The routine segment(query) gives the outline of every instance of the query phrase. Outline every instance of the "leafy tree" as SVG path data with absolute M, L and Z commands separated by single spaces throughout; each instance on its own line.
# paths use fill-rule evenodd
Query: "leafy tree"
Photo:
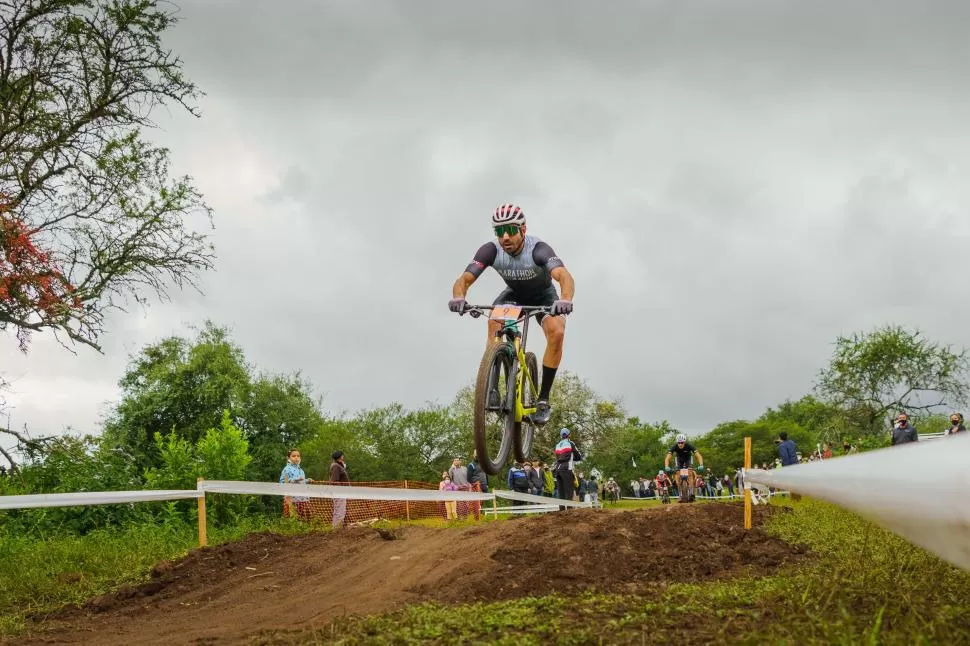
M 250 398 L 250 373 L 241 349 L 230 340 L 226 329 L 206 321 L 194 342 L 176 335 L 148 346 L 131 361 L 119 384 L 122 389 L 122 400 L 108 418 L 104 434 L 108 441 L 124 447 L 132 453 L 140 468 L 151 466 L 159 457 L 158 446 L 152 441 L 156 433 L 166 435 L 173 431 L 194 445 L 208 429 L 219 425 L 224 409 L 239 417 Z
M 839 337 L 829 366 L 820 373 L 815 389 L 828 402 L 863 416 L 859 423 L 863 432 L 880 433 L 885 431 L 889 414 L 897 410 L 906 410 L 913 413 L 927 412 L 942 406 L 953 406 L 966 403 L 969 390 L 965 378 L 968 366 L 966 350 L 954 351 L 950 346 L 943 346 L 924 337 L 920 331 L 911 331 L 899 326 L 885 326 L 864 334 L 856 333 L 848 337 Z
M 309 439 L 325 433 L 327 422 L 320 411 L 321 401 L 313 398 L 311 385 L 298 374 L 292 376 L 274 375 L 264 375 L 252 382 L 237 423 L 243 430 L 248 441 L 253 459 L 246 477 L 255 480 L 277 480 L 290 448 L 299 448 Z M 304 456 L 304 464 L 308 465 L 308 455 Z M 328 458 L 332 450 L 326 453 Z
M 290 376 L 264 374 L 255 379 L 240 347 L 231 340 L 227 329 L 206 321 L 194 339 L 173 336 L 147 346 L 131 360 L 121 381 L 122 399 L 107 418 L 104 435 L 107 441 L 130 451 L 141 468 L 159 464 L 161 453 L 153 439 L 156 433 L 166 436 L 173 431 L 194 445 L 207 430 L 220 425 L 224 411 L 228 410 L 234 425 L 242 430 L 253 459 L 244 477 L 256 480 L 276 480 L 288 449 L 298 446 L 323 431 L 325 420 L 319 408 L 320 400 L 313 397 L 311 385 L 298 374 Z
M 228 410 L 224 410 L 219 427 L 208 429 L 196 446 L 199 465 L 199 475 L 207 479 L 216 480 L 243 480 L 252 458 L 248 453 L 249 443 L 245 438 L 241 429 L 233 425 Z M 254 501 L 254 497 L 235 494 L 214 497 L 211 506 L 213 518 L 218 522 L 226 522 L 238 516 L 245 511 L 246 506 Z
M 431 405 L 415 411 L 407 411 L 399 402 L 390 405 L 360 413 L 346 423 L 347 430 L 356 440 L 350 449 L 336 446 L 354 457 L 354 480 L 413 480 L 436 481 L 441 472 L 450 465 L 453 457 L 462 453 L 463 435 L 449 409 L 438 405 Z
M 165 436 L 156 432 L 153 437 L 160 456 L 160 465 L 145 469 L 145 481 L 151 489 L 195 489 L 198 477 L 214 480 L 242 480 L 252 459 L 248 451 L 248 443 L 241 430 L 233 424 L 228 410 L 224 410 L 219 426 L 208 429 L 194 445 L 182 435 L 172 432 Z M 253 503 L 253 497 L 237 495 L 213 496 L 207 510 L 217 522 L 226 522 L 242 513 L 248 504 Z M 196 515 L 196 505 L 187 503 L 175 505 L 186 520 L 194 520 Z
M 200 475 L 206 479 L 227 480 L 240 480 L 245 476 L 247 468 L 252 459 L 248 452 L 249 444 L 241 430 L 232 423 L 228 410 L 224 410 L 219 427 L 208 429 L 203 437 L 198 441 L 197 448 L 200 464 Z
M 625 423 L 627 416 L 623 406 L 617 399 L 605 399 L 574 372 L 564 371 L 557 374 L 550 397 L 550 404 L 554 407 L 550 421 L 536 433 L 534 454 L 552 456 L 554 446 L 559 440 L 559 430 L 564 427 L 569 428 L 573 438 L 584 450 L 584 454 L 594 457 L 603 441 L 608 441 L 610 435 Z
M 188 489 L 195 488 L 199 471 L 198 462 L 193 444 L 173 431 L 164 436 L 156 431 L 153 436 L 160 458 L 158 467 L 148 467 L 145 471 L 145 482 L 149 489 Z
M 677 431 L 670 427 L 667 421 L 656 424 L 643 423 L 636 417 L 630 417 L 608 435 L 601 438 L 593 455 L 582 462 L 582 470 L 586 475 L 595 467 L 601 471 L 604 478 L 615 477 L 621 486 L 633 479 L 641 477 L 652 477 L 662 464 L 667 448 L 664 438 Z
M 744 465 L 744 438 L 750 436 L 752 440 L 752 465 L 774 462 L 778 457 L 775 441 L 781 431 L 785 431 L 801 453 L 806 456 L 815 446 L 815 438 L 809 431 L 794 423 L 786 420 L 774 421 L 755 421 L 737 420 L 720 424 L 711 431 L 692 442 L 704 457 L 705 466 L 717 474 L 730 473 Z
M 164 299 L 170 286 L 195 286 L 199 272 L 213 268 L 214 251 L 204 235 L 190 228 L 188 219 L 195 214 L 211 218 L 211 211 L 188 177 L 170 177 L 168 150 L 147 143 L 142 130 L 152 127 L 151 113 L 160 106 L 178 106 L 197 116 L 193 103 L 202 93 L 183 74 L 181 61 L 162 45 L 162 36 L 176 21 L 174 7 L 161 8 L 156 0 L 1 0 L 0 5 L 0 203 L 0 276 L 0 330 L 14 329 L 25 352 L 30 332 L 48 330 L 100 350 L 98 341 L 107 311 L 122 308 L 128 298 L 144 304 L 151 292 Z
M 30 494 L 99 491 L 120 491 L 140 488 L 138 473 L 126 453 L 105 447 L 96 436 L 88 435 L 80 436 L 67 435 L 54 438 L 42 445 L 25 445 L 27 456 L 18 473 L 1 479 L 0 494 Z M 84 534 L 98 528 L 146 517 L 145 510 L 137 506 L 121 505 L 92 505 L 94 506 L 62 507 L 11 511 L 3 514 L 0 523 L 20 534 L 32 533 L 41 535 L 54 531 L 67 531 Z

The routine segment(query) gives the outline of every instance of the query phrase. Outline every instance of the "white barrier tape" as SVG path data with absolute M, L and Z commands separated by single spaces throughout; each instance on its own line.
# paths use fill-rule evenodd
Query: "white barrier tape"
M 769 470 L 751 469 L 745 474 L 751 483 L 784 489 L 826 500 L 853 510 L 964 569 L 970 569 L 970 470 L 970 433 L 963 433 L 928 443 L 912 443 L 856 454 Z M 916 480 L 932 483 L 932 496 L 912 485 Z
M 473 492 L 350 486 L 260 482 L 203 480 L 199 484 L 200 490 L 213 493 L 293 496 L 312 498 L 330 498 L 368 500 L 434 501 L 484 501 L 494 499 L 493 494 Z
M 494 510 L 488 507 L 483 508 L 483 514 L 509 514 L 532 513 L 546 513 L 559 511 L 559 505 L 527 505 L 523 506 L 500 507 Z
M 591 507 L 592 503 L 573 501 L 521 493 L 508 490 L 495 490 L 493 495 L 503 498 L 546 505 L 554 504 L 558 506 L 577 507 Z
M 0 496 L 0 509 L 16 509 L 50 507 L 81 506 L 103 504 L 113 504 L 194 498 L 202 497 L 202 492 L 195 490 L 147 490 L 140 491 L 79 492 L 44 494 Z

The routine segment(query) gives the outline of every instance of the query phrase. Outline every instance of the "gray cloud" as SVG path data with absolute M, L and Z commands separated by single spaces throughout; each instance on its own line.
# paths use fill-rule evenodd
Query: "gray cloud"
M 964 78 L 970 54 L 963 27 L 970 11 L 967 4 L 702 2 L 689 4 L 494 3 L 478 6 L 449 3 L 303 2 L 272 5 L 192 1 L 169 40 L 204 91 L 203 119 L 158 117 L 178 170 L 192 173 L 216 210 L 219 271 L 205 278 L 205 295 L 180 294 L 173 304 L 112 318 L 106 358 L 84 351 L 74 360 L 45 339 L 24 359 L 8 343 L 0 357 L 16 387 L 14 416 L 42 427 L 94 425 L 100 401 L 112 398 L 128 352 L 206 317 L 230 326 L 251 360 L 270 371 L 304 370 L 336 410 L 402 402 L 446 401 L 474 376 L 484 334 L 480 324 L 445 310 L 452 282 L 488 234 L 487 216 L 497 202 L 518 201 L 530 215 L 530 231 L 552 243 L 577 278 L 576 313 L 569 319 L 563 367 L 578 372 L 603 394 L 622 396 L 632 413 L 697 432 L 806 393 L 838 335 L 892 321 L 919 326 L 942 341 L 969 345 L 960 256 L 968 234 L 966 177 L 970 170 Z M 472 300 L 490 301 L 502 284 L 490 273 L 473 287 Z

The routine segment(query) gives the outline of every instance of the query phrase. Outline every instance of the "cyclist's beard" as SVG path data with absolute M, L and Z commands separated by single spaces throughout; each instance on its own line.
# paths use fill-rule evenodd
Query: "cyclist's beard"
M 523 238 L 518 244 L 513 246 L 510 240 L 510 245 L 508 246 L 502 245 L 503 250 L 510 255 L 514 256 L 518 254 L 522 249 L 524 245 L 524 235 Z

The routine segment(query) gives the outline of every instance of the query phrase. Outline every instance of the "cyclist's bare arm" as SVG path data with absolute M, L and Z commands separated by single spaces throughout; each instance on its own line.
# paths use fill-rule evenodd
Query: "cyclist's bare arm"
M 568 270 L 563 266 L 553 268 L 550 273 L 551 277 L 557 281 L 560 285 L 561 297 L 564 300 L 573 301 L 575 287 L 573 278 Z
M 496 246 L 489 241 L 479 247 L 471 261 L 469 262 L 464 271 L 455 282 L 453 288 L 453 298 L 465 298 L 467 292 L 470 287 L 485 270 L 494 263 L 497 253 Z
M 455 282 L 453 286 L 453 298 L 465 298 L 468 290 L 477 279 L 477 277 L 468 271 L 464 271 Z
M 672 454 L 673 453 L 669 452 L 666 455 L 664 465 L 665 469 L 669 468 L 671 459 L 672 458 Z
M 699 451 L 694 450 L 694 456 L 696 456 L 697 460 L 698 460 L 699 466 L 703 466 L 703 458 Z

